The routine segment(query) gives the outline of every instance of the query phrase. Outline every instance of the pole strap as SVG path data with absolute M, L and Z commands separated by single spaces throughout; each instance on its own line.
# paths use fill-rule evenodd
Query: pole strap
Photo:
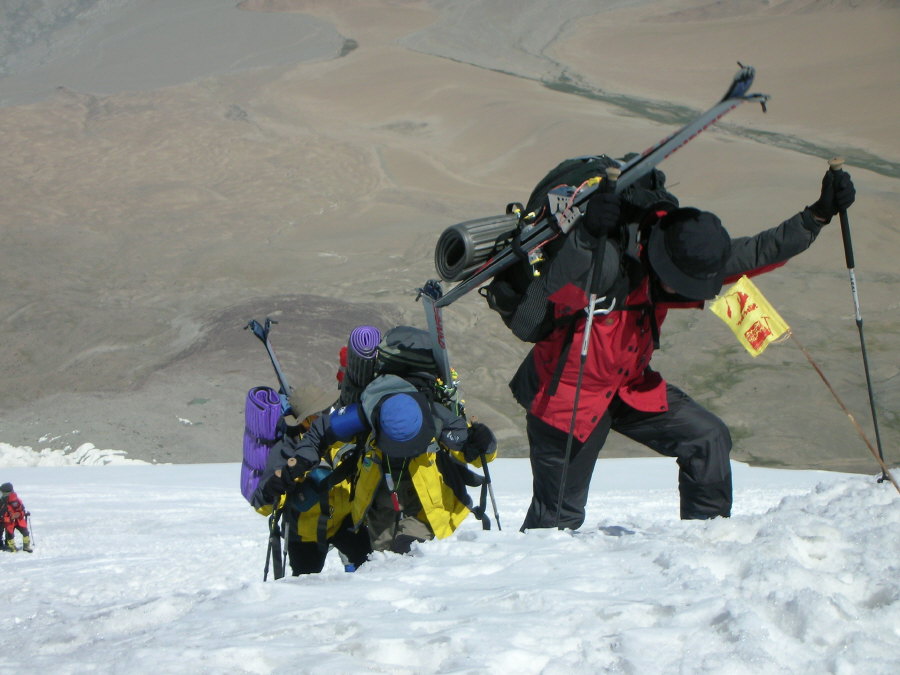
M 820 368 L 803 345 L 799 341 L 793 333 L 790 333 L 790 337 L 802 352 L 814 369 L 818 374 L 841 408 L 846 414 L 862 439 L 880 466 L 884 474 L 893 485 L 899 494 L 900 492 L 900 487 L 876 449 L 874 447 L 853 415 L 838 395 Z

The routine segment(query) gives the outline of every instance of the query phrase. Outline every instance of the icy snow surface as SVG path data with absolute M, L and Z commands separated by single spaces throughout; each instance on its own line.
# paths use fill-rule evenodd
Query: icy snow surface
M 322 575 L 263 582 L 266 520 L 251 510 L 239 493 L 239 464 L 147 465 L 91 447 L 72 452 L 37 451 L 0 444 L 0 481 L 11 481 L 32 515 L 36 552 L 0 555 L 3 585 L 0 637 L 3 673 L 488 673 L 899 673 L 900 665 L 900 499 L 891 484 L 877 484 L 872 476 L 762 469 L 734 463 L 736 500 L 732 519 L 697 522 L 677 520 L 676 465 L 669 459 L 607 459 L 597 463 L 585 526 L 579 532 L 517 531 L 531 495 L 528 460 L 500 458 L 492 467 L 502 530 L 483 531 L 472 517 L 452 538 L 419 546 L 411 555 L 378 554 L 355 574 L 346 574 L 332 551 Z

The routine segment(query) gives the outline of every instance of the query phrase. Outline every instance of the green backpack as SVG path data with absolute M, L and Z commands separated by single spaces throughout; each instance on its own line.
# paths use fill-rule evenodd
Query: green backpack
M 452 368 L 453 382 L 447 383 L 441 381 L 438 366 L 434 356 L 431 337 L 428 330 L 402 325 L 397 326 L 386 332 L 378 346 L 374 372 L 375 376 L 382 375 L 397 375 L 413 385 L 416 389 L 427 396 L 429 400 L 439 402 L 456 414 L 465 416 L 464 407 L 457 388 L 458 381 Z
M 427 331 L 415 327 L 400 325 L 386 332 L 377 348 L 375 368 L 375 374 L 393 374 L 402 377 L 418 373 L 423 373 L 434 376 L 438 375 L 438 367 L 432 349 L 431 339 Z

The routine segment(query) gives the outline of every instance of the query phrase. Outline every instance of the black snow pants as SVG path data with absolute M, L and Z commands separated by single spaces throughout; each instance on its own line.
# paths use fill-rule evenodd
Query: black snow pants
M 611 429 L 664 455 L 676 458 L 679 469 L 680 515 L 681 519 L 704 519 L 730 515 L 732 503 L 732 487 L 729 454 L 732 446 L 730 434 L 724 422 L 698 404 L 678 388 L 667 384 L 668 411 L 660 413 L 648 413 L 635 410 L 616 397 L 590 436 L 582 443 L 573 438 L 559 518 L 559 527 L 576 529 L 583 524 L 590 483 L 595 463 Z M 533 480 L 533 498 L 521 529 L 556 527 L 557 521 L 557 504 L 568 435 L 529 414 L 527 424 Z
M 315 542 L 301 541 L 293 531 L 288 540 L 287 548 L 289 561 L 293 576 L 319 573 L 323 570 L 328 551 Z M 365 528 L 361 528 L 357 531 L 353 531 L 349 515 L 342 524 L 340 528 L 328 542 L 348 559 L 348 562 L 358 567 L 364 563 L 372 551 L 368 533 Z

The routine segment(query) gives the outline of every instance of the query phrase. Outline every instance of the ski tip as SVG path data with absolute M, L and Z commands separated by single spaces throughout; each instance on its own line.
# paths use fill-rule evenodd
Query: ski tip
M 740 98 L 746 95 L 752 85 L 755 78 L 755 68 L 738 62 L 740 69 L 735 75 L 731 85 L 722 100 L 723 101 L 733 98 Z
M 431 300 L 434 301 L 440 300 L 443 295 L 443 290 L 439 281 L 435 279 L 429 279 L 422 287 L 418 289 L 418 294 L 416 300 L 423 296 L 425 296 Z

